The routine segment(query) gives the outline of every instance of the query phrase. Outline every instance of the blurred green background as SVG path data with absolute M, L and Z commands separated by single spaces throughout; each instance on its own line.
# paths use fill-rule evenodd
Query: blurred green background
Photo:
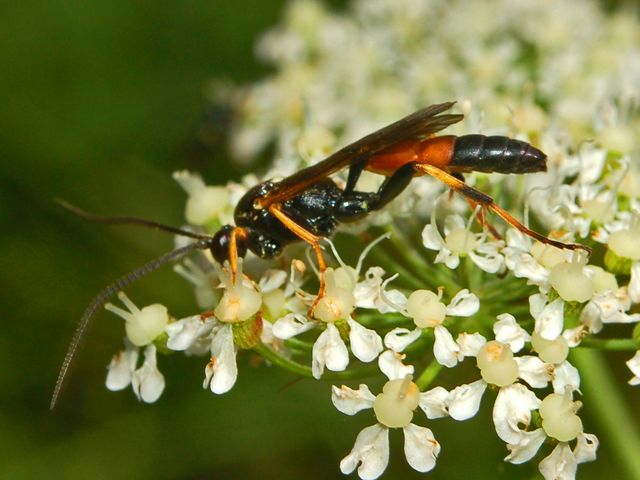
M 359 430 L 374 421 L 367 412 L 350 419 L 331 406 L 328 383 L 298 381 L 286 372 L 249 367 L 250 357 L 241 359 L 239 382 L 229 395 L 216 396 L 201 388 L 204 360 L 177 356 L 159 363 L 168 385 L 160 401 L 152 406 L 138 403 L 130 390 L 114 394 L 104 388 L 105 366 L 121 346 L 123 327 L 114 317 L 100 312 L 57 411 L 48 411 L 50 393 L 73 330 L 89 299 L 111 280 L 171 248 L 172 237 L 149 231 L 87 224 L 52 203 L 57 196 L 99 213 L 135 215 L 180 225 L 185 193 L 171 180 L 171 171 L 185 168 L 199 170 L 210 184 L 239 176 L 242 172 L 231 166 L 222 142 L 202 133 L 207 112 L 205 92 L 212 79 L 250 82 L 269 70 L 254 60 L 253 47 L 258 34 L 276 23 L 285 2 L 264 0 L 155 2 L 103 1 L 24 1 L 0 5 L 0 259 L 0 314 L 3 322 L 0 338 L 0 479 L 93 479 L 342 478 L 337 463 L 350 449 Z M 475 478 L 535 478 L 535 466 L 514 467 L 501 462 L 507 452 L 494 434 L 486 406 L 477 419 L 461 424 L 445 420 L 430 425 L 444 448 L 435 471 L 426 476 L 412 472 L 403 459 L 400 432 L 392 436 L 392 458 L 387 478 L 468 478 L 471 471 Z M 139 306 L 161 300 L 177 316 L 193 313 L 192 290 L 167 267 L 132 286 L 127 292 Z M 601 461 L 580 467 L 581 478 L 617 477 L 605 444 L 600 447 Z

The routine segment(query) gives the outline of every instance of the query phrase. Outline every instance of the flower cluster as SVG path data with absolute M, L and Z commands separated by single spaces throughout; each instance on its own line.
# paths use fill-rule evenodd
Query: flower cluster
M 510 177 L 479 173 L 466 174 L 466 182 L 493 195 L 497 202 L 557 241 L 582 243 L 593 248 L 593 256 L 536 242 L 517 229 L 483 228 L 478 213 L 431 178 L 416 178 L 389 207 L 344 230 L 362 250 L 361 258 L 346 263 L 328 238 L 322 246 L 333 253 L 332 265 L 321 273 L 301 248 L 290 247 L 276 263 L 248 255 L 235 272 L 201 252 L 175 266 L 175 271 L 194 286 L 197 314 L 176 320 L 160 303 L 139 308 L 121 292 L 120 299 L 127 310 L 108 304 L 106 308 L 125 320 L 125 350 L 115 355 L 108 368 L 107 387 L 116 391 L 131 385 L 139 400 L 155 403 L 166 386 L 156 356 L 173 351 L 203 356 L 203 386 L 218 395 L 232 390 L 239 374 L 237 356 L 250 349 L 267 363 L 313 379 L 353 380 L 355 385 L 333 385 L 331 398 L 337 410 L 350 416 L 371 408 L 375 423 L 360 432 L 350 453 L 340 463 L 340 470 L 369 480 L 381 476 L 389 460 L 389 430 L 403 429 L 405 460 L 418 472 L 433 470 L 442 447 L 432 430 L 441 422 L 468 420 L 477 414 L 482 402 L 490 403 L 496 436 L 506 445 L 506 462 L 517 464 L 536 460 L 544 479 L 575 478 L 578 464 L 596 459 L 598 437 L 585 431 L 580 414 L 582 402 L 598 401 L 581 392 L 581 379 L 591 374 L 574 360 L 583 347 L 629 351 L 630 385 L 640 385 L 640 344 L 636 327 L 640 318 L 640 192 L 640 112 L 637 87 L 640 83 L 640 23 L 630 15 L 602 13 L 595 2 L 510 1 L 464 2 L 437 0 L 355 0 L 348 13 L 331 13 L 317 0 L 292 2 L 281 24 L 261 38 L 257 54 L 277 67 L 270 78 L 227 96 L 237 102 L 238 121 L 231 140 L 238 159 L 251 159 L 268 144 L 275 144 L 275 158 L 268 173 L 224 186 L 208 186 L 197 173 L 177 172 L 175 178 L 188 194 L 184 216 L 191 230 L 210 235 L 232 220 L 234 206 L 249 187 L 268 179 L 286 176 L 338 148 L 422 106 L 456 97 L 466 120 L 451 128 L 451 133 L 505 134 L 537 145 L 548 154 L 548 173 Z M 357 380 L 379 372 L 385 383 L 375 390 Z M 381 180 L 365 173 L 356 189 L 375 190 Z M 453 369 L 465 381 L 455 384 L 447 374 Z M 344 171 L 331 178 L 343 186 Z M 317 298 L 317 283 L 324 282 L 323 294 Z M 139 349 L 144 348 L 144 362 L 138 367 Z M 425 416 L 413 418 L 419 408 Z

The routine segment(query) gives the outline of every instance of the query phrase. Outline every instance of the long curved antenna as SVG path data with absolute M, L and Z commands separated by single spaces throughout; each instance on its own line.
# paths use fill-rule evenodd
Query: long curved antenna
M 207 249 L 210 245 L 210 236 L 206 238 L 167 253 L 122 276 L 106 287 L 95 296 L 85 310 L 75 331 L 60 369 L 53 392 L 50 404 L 50 410 L 54 409 L 69 375 L 70 370 L 79 350 L 81 342 L 84 338 L 97 310 L 113 295 L 138 279 L 156 270 L 163 265 L 196 249 Z
M 54 201 L 67 210 L 76 215 L 88 221 L 96 223 L 119 225 L 133 225 L 146 227 L 196 239 L 202 240 L 210 238 L 207 234 L 200 234 L 179 228 L 170 226 L 156 222 L 136 217 L 127 217 L 104 216 L 91 213 L 84 210 L 79 207 L 59 198 L 55 198 Z

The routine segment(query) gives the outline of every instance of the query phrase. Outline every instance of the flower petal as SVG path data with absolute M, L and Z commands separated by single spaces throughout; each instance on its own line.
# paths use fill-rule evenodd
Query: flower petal
M 389 450 L 388 429 L 379 424 L 376 424 L 372 426 L 364 428 L 357 436 L 354 446 L 351 451 L 340 463 L 340 469 L 343 474 L 351 474 L 358 466 L 358 474 L 361 479 L 366 480 L 373 480 L 379 477 L 383 473 L 387 466 L 389 458 Z
M 444 240 L 435 225 L 427 224 L 424 228 L 422 232 L 422 241 L 425 248 L 433 250 L 441 250 L 445 244 Z
M 439 325 L 434 328 L 435 340 L 433 348 L 434 355 L 437 361 L 442 365 L 451 368 L 457 364 L 458 360 L 457 355 L 460 349 L 458 345 L 454 340 L 450 332 L 443 325 Z
M 473 251 L 469 252 L 469 256 L 475 265 L 482 270 L 488 273 L 495 273 L 499 271 L 502 265 L 504 260 L 503 256 L 496 252 L 488 252 L 483 255 L 479 255 Z
M 526 462 L 535 456 L 541 446 L 545 441 L 547 437 L 546 434 L 542 428 L 539 428 L 533 431 L 520 431 L 519 435 L 520 437 L 517 443 L 508 443 L 507 447 L 510 452 L 505 461 L 515 464 L 521 464 Z
M 218 394 L 223 394 L 230 390 L 236 382 L 238 373 L 236 359 L 236 353 L 233 341 L 233 334 L 231 324 L 226 324 L 219 327 L 213 335 L 211 346 L 211 359 L 205 369 L 205 380 L 203 386 L 205 388 L 209 387 L 212 392 Z
M 514 316 L 508 313 L 498 314 L 496 318 L 498 321 L 494 323 L 493 330 L 495 335 L 495 339 L 503 343 L 509 344 L 511 350 L 515 353 L 521 350 L 526 342 L 531 340 L 530 336 L 516 321 Z
M 339 411 L 348 415 L 354 415 L 363 409 L 373 408 L 373 404 L 375 400 L 375 396 L 370 391 L 367 385 L 361 383 L 358 390 L 354 390 L 344 385 L 340 387 L 332 386 L 332 401 L 334 405 Z
M 126 348 L 114 355 L 108 367 L 108 371 L 106 379 L 106 387 L 112 391 L 118 391 L 127 387 L 131 382 L 136 366 L 139 354 L 138 348 L 134 347 L 128 342 L 125 342 L 128 344 Z
M 274 322 L 273 327 L 273 335 L 276 337 L 284 340 L 296 336 L 309 330 L 316 326 L 317 322 L 313 321 L 309 321 L 306 317 L 300 314 L 290 313 Z
M 564 302 L 561 298 L 557 298 L 551 303 L 546 305 L 537 317 L 535 315 L 535 325 L 534 330 L 539 333 L 542 338 L 549 340 L 554 340 L 562 333 L 564 326 Z
M 157 368 L 156 353 L 156 348 L 153 344 L 146 347 L 144 353 L 145 359 L 143 365 L 135 371 L 131 382 L 134 392 L 139 400 L 149 403 L 155 402 L 161 395 L 165 387 L 165 382 L 164 377 Z
M 435 439 L 431 430 L 427 428 L 415 425 L 411 423 L 403 428 L 405 440 L 404 445 L 404 450 L 407 461 L 412 468 L 419 472 L 427 472 L 435 467 L 437 457 L 441 449 L 440 445 Z
M 577 437 L 577 442 L 573 452 L 578 464 L 596 460 L 596 454 L 599 444 L 599 440 L 594 434 L 583 433 Z
M 518 375 L 521 379 L 527 382 L 532 388 L 544 388 L 552 379 L 551 371 L 550 370 L 552 367 L 542 361 L 539 357 L 530 355 L 524 355 L 526 356 L 516 357 L 514 359 L 518 365 L 519 374 Z
M 629 384 L 634 386 L 640 384 L 640 350 L 635 352 L 635 354 L 630 360 L 626 361 L 626 364 L 633 374 L 633 376 L 628 382 Z
M 426 392 L 420 393 L 419 398 L 419 406 L 423 411 L 427 417 L 427 418 L 432 419 L 448 416 L 447 405 L 447 400 L 449 393 L 445 388 L 438 386 Z
M 529 426 L 531 419 L 531 411 L 539 408 L 541 401 L 523 384 L 516 383 L 506 387 L 501 388 L 495 401 L 492 415 L 497 434 L 505 442 L 511 444 L 518 444 L 521 440 L 521 425 L 525 428 Z
M 335 371 L 343 371 L 348 365 L 349 361 L 348 350 L 336 326 L 332 323 L 328 323 L 324 332 L 322 332 L 314 344 L 312 351 L 312 373 L 315 379 L 320 379 L 325 367 L 330 370 Z
M 347 321 L 350 327 L 349 337 L 351 349 L 355 357 L 364 363 L 373 361 L 383 350 L 382 340 L 375 330 L 368 329 L 352 319 L 350 317 Z
M 449 415 L 456 420 L 460 421 L 472 418 L 478 411 L 482 397 L 487 387 L 487 383 L 483 380 L 479 380 L 469 384 L 463 384 L 453 389 L 449 394 L 447 401 Z
M 417 328 L 410 330 L 406 328 L 397 327 L 386 334 L 384 338 L 384 345 L 388 348 L 396 352 L 402 352 L 409 345 L 419 338 L 421 334 L 421 330 Z
M 456 294 L 452 299 L 450 303 L 447 307 L 447 315 L 465 317 L 473 315 L 479 310 L 480 304 L 478 297 L 467 289 L 463 289 Z
M 413 375 L 414 371 L 414 367 L 411 365 L 405 365 L 401 362 L 405 357 L 405 355 L 388 350 L 385 350 L 378 358 L 378 363 L 380 370 L 391 380 L 407 378 L 407 375 Z
M 554 389 L 554 393 L 563 394 L 568 386 L 572 390 L 578 390 L 580 386 L 580 375 L 578 370 L 567 361 L 555 366 L 553 376 L 552 384 Z
M 574 479 L 577 471 L 577 462 L 575 457 L 568 444 L 564 442 L 560 442 L 555 448 L 552 453 L 540 462 L 539 469 L 545 480 L 565 480 Z
M 259 289 L 263 294 L 279 288 L 284 285 L 287 279 L 287 274 L 284 270 L 276 269 L 267 269 L 262 275 L 259 282 Z
M 203 319 L 201 315 L 194 315 L 171 323 L 165 328 L 165 332 L 168 334 L 167 347 L 172 350 L 177 351 L 183 351 L 190 348 L 202 337 L 208 335 L 211 331 L 215 322 L 212 318 Z
M 460 350 L 458 353 L 458 359 L 461 360 L 465 357 L 476 357 L 479 351 L 486 343 L 486 339 L 479 333 L 467 334 L 469 333 L 462 332 L 457 336 L 456 342 L 459 346 Z

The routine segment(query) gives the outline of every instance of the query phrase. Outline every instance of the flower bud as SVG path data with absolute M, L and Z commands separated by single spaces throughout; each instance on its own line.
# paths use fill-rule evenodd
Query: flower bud
M 313 311 L 314 318 L 326 322 L 334 322 L 348 318 L 355 307 L 355 299 L 352 289 L 343 287 L 338 285 L 338 281 L 343 282 L 350 283 L 350 278 L 338 269 L 338 275 L 332 268 L 328 268 L 325 272 L 325 291 L 323 296 L 319 300 Z
M 540 416 L 542 417 L 542 426 L 547 435 L 561 441 L 567 442 L 574 439 L 583 432 L 583 427 L 581 419 L 576 414 L 580 402 L 572 402 L 571 393 L 568 389 L 563 395 L 554 393 L 547 396 L 542 402 L 539 409 Z
M 126 335 L 134 346 L 142 346 L 150 344 L 155 338 L 164 332 L 164 329 L 169 322 L 169 315 L 166 307 L 160 304 L 153 304 L 140 309 L 128 298 L 124 292 L 119 292 L 118 297 L 128 309 L 128 312 L 110 303 L 104 304 L 106 309 L 125 319 L 125 327 Z
M 563 300 L 570 302 L 578 302 L 582 303 L 588 301 L 594 295 L 594 285 L 592 280 L 585 274 L 584 264 L 582 260 L 575 260 L 568 263 L 564 262 L 557 265 L 552 269 L 549 276 L 549 280 L 552 286 Z
M 240 282 L 227 288 L 224 293 L 220 301 L 214 310 L 215 316 L 219 321 L 232 323 L 245 321 L 259 311 L 261 304 L 261 295 L 253 289 L 244 285 Z
M 406 377 L 408 378 L 391 380 L 386 383 L 383 388 L 383 392 L 376 397 L 373 407 L 376 417 L 380 423 L 390 428 L 399 428 L 406 427 L 411 421 L 413 416 L 413 412 L 417 407 L 419 403 L 419 389 L 415 383 L 411 381 L 411 376 Z
M 541 360 L 547 363 L 560 364 L 566 360 L 569 350 L 568 342 L 566 340 L 562 335 L 553 340 L 548 340 L 544 338 L 536 332 L 534 331 L 531 338 L 532 346 L 537 353 Z
M 419 328 L 425 328 L 434 327 L 443 323 L 446 315 L 446 306 L 440 301 L 440 297 L 431 291 L 425 290 L 416 290 L 409 297 L 406 306 L 407 312 Z
M 507 386 L 512 384 L 517 380 L 519 372 L 518 366 L 513 357 L 513 353 L 509 345 L 494 340 L 486 343 L 479 351 L 477 355 L 477 364 L 481 371 L 482 378 L 488 383 L 501 387 Z

